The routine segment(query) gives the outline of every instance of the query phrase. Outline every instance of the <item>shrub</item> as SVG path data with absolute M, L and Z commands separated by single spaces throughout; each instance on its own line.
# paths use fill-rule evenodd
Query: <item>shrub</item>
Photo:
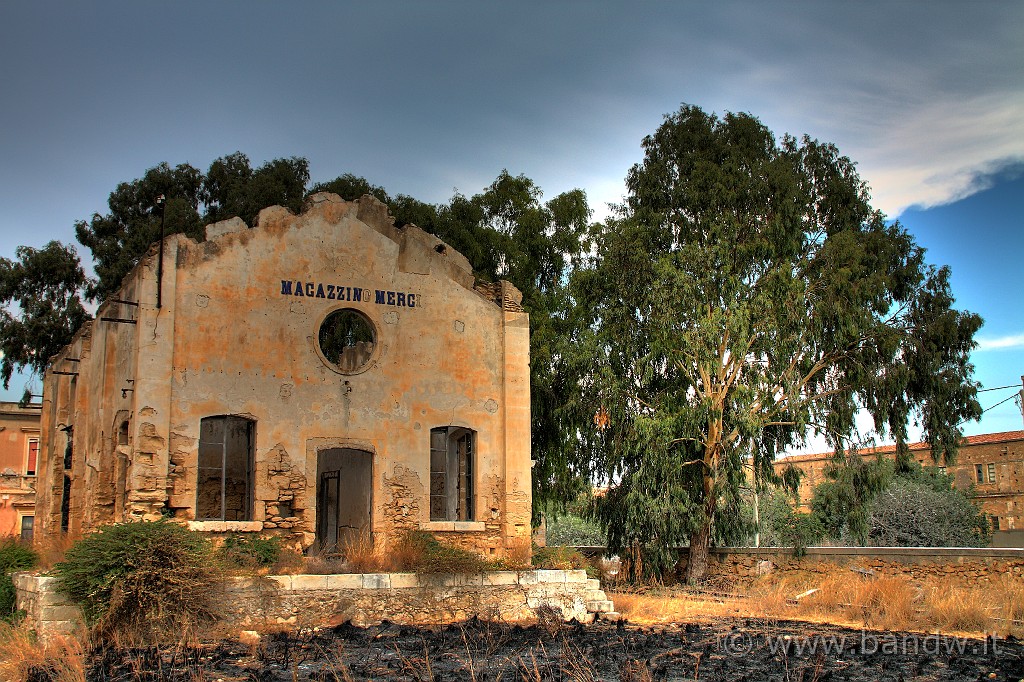
M 216 571 L 210 544 L 204 537 L 170 521 L 161 520 L 153 522 L 134 522 L 105 526 L 85 537 L 68 549 L 64 560 L 55 567 L 59 589 L 80 606 L 87 620 L 103 635 L 112 635 L 123 639 L 156 642 L 179 639 L 200 624 L 212 620 L 213 604 L 212 596 L 216 582 Z
M 282 549 L 279 537 L 262 538 L 254 535 L 231 535 L 226 538 L 220 550 L 221 556 L 230 564 L 244 568 L 268 567 L 274 565 L 280 558 Z
M 960 546 L 964 547 L 987 546 L 989 539 L 989 523 L 981 510 L 967 494 L 957 489 L 938 490 L 920 481 L 898 478 L 872 501 L 868 540 L 871 544 L 879 546 Z
M 16 614 L 16 593 L 11 574 L 17 571 L 30 569 L 34 567 L 38 560 L 36 553 L 28 546 L 14 539 L 0 540 L 0 621 L 11 622 Z
M 547 516 L 546 531 L 546 541 L 549 546 L 604 546 L 606 542 L 605 535 L 599 524 L 591 520 L 570 513 L 557 516 Z

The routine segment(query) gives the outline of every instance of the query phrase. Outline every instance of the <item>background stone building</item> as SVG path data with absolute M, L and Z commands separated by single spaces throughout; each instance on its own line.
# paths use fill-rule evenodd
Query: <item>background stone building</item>
M 85 531 L 107 522 L 170 516 L 203 531 L 276 533 L 303 547 L 333 548 L 352 535 L 372 532 L 377 542 L 402 529 L 426 529 L 453 543 L 497 556 L 516 543 L 529 543 L 531 506 L 529 328 L 519 292 L 510 283 L 476 284 L 467 258 L 415 226 L 396 227 L 384 204 L 369 196 L 349 203 L 332 194 L 317 194 L 298 217 L 280 206 L 262 210 L 252 230 L 238 218 L 208 226 L 204 243 L 175 234 L 154 247 L 67 348 L 55 357 L 45 377 L 36 536 Z
M 1024 546 L 1024 430 L 964 437 L 954 466 L 941 467 L 954 478 L 954 486 L 963 489 L 973 486 L 974 497 L 992 522 L 994 546 L 1017 547 Z M 826 479 L 824 471 L 831 459 L 833 453 L 821 453 L 795 456 L 778 460 L 775 464 L 777 472 L 791 464 L 797 466 L 804 474 L 799 491 L 799 507 L 801 511 L 811 511 L 809 505 L 815 486 Z M 935 466 L 927 443 L 916 443 L 909 446 L 913 458 L 922 465 Z M 895 445 L 860 450 L 861 455 L 895 457 Z
M 36 479 L 40 438 L 40 405 L 33 404 L 22 407 L 18 403 L 0 402 L 0 536 L 16 536 L 30 541 L 33 536 Z

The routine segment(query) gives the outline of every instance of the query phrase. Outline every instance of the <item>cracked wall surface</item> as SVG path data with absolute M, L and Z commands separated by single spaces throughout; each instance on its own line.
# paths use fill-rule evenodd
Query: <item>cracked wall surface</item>
M 411 529 L 427 529 L 451 543 L 496 556 L 529 537 L 530 505 L 529 323 L 518 291 L 508 282 L 478 284 L 465 257 L 415 226 L 396 227 L 385 205 L 370 196 L 349 203 L 332 194 L 316 194 L 299 216 L 277 206 L 263 210 L 251 228 L 237 218 L 209 226 L 203 243 L 176 234 L 165 239 L 161 274 L 156 245 L 53 362 L 44 384 L 37 539 L 65 531 L 85 531 L 106 522 L 173 517 L 208 532 L 254 532 L 277 535 L 308 549 L 324 530 L 323 492 L 331 474 L 317 464 L 329 449 L 369 453 L 369 491 L 351 491 L 342 479 L 337 505 L 355 497 L 368 500 L 363 529 L 377 539 Z M 468 429 L 474 433 L 472 476 L 474 519 L 457 523 L 430 519 L 430 431 L 441 427 Z M 251 427 L 250 454 L 217 456 L 215 444 L 202 441 L 203 419 L 234 419 Z M 201 467 L 206 481 L 229 480 L 222 491 L 245 510 L 245 520 L 196 518 Z M 332 356 L 324 336 L 325 321 L 339 311 L 354 311 L 343 319 L 363 320 L 374 337 L 353 341 L 356 352 Z

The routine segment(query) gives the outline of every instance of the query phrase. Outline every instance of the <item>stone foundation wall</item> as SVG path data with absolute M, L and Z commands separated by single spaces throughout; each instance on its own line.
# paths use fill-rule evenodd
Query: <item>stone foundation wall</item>
M 953 583 L 975 584 L 997 580 L 1006 575 L 1024 580 L 1024 549 L 958 548 L 904 548 L 810 547 L 799 557 L 791 548 L 717 548 L 712 550 L 708 568 L 708 577 L 716 582 L 733 582 L 744 583 L 763 575 L 778 571 L 800 571 L 825 574 L 840 567 L 856 568 L 882 575 L 901 575 L 913 580 L 941 577 Z M 685 570 L 686 558 L 683 552 L 680 569 Z
M 16 600 L 17 608 L 26 611 L 26 619 L 42 637 L 46 637 L 59 634 L 64 635 L 72 633 L 83 627 L 83 619 L 80 609 L 55 589 L 56 578 L 48 576 L 40 576 L 25 572 L 13 573 L 13 580 L 16 590 Z
M 565 620 L 589 621 L 596 617 L 617 618 L 612 602 L 607 599 L 597 579 L 589 579 L 583 570 L 535 570 L 527 571 L 502 571 L 468 575 L 392 573 L 388 574 L 290 575 L 229 579 L 224 586 L 221 617 L 227 623 L 240 629 L 258 629 L 283 626 L 306 627 L 332 626 L 349 621 L 361 626 L 387 619 L 402 624 L 426 624 L 464 620 L 474 617 L 512 622 L 535 619 L 539 607 L 557 608 Z M 43 637 L 70 632 L 82 626 L 81 612 L 56 591 L 53 577 L 15 573 L 18 607 L 27 611 L 29 623 Z

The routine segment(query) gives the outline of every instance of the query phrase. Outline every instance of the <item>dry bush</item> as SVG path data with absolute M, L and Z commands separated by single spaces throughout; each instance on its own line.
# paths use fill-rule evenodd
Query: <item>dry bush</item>
M 1001 636 L 1024 636 L 1024 581 L 1008 573 L 980 587 L 969 586 L 940 576 L 914 582 L 903 576 L 865 576 L 842 567 L 826 573 L 776 572 L 750 582 L 746 594 L 731 596 L 715 593 L 653 590 L 643 594 L 621 593 L 610 594 L 618 611 L 635 624 L 678 622 L 721 616 L 748 616 L 770 618 L 796 618 L 848 626 L 927 632 L 997 633 Z M 813 588 L 812 594 L 795 598 Z
M 505 555 L 498 563 L 498 567 L 510 570 L 526 570 L 530 569 L 534 558 L 534 547 L 530 538 L 517 538 L 505 549 Z
M 81 607 L 86 620 L 106 636 L 133 643 L 176 642 L 212 620 L 219 605 L 216 600 L 219 575 L 208 539 L 175 523 L 162 520 L 153 522 L 134 522 L 104 526 L 86 536 L 67 551 L 64 560 L 55 567 L 58 589 Z
M 649 668 L 645 661 L 637 660 L 627 660 L 620 666 L 620 678 L 621 682 L 652 682 L 653 678 Z
M 322 555 L 305 557 L 303 566 L 299 573 L 313 575 L 333 575 L 351 572 L 348 568 L 343 558 L 335 555 Z
M 616 610 L 631 623 L 646 625 L 687 622 L 722 616 L 730 617 L 750 612 L 734 599 L 726 599 L 686 594 L 666 594 L 659 592 L 643 594 L 615 592 L 606 594 L 614 603 Z
M 392 565 L 396 571 L 409 571 L 421 563 L 425 550 L 423 544 L 411 541 L 408 535 L 402 535 L 397 537 L 392 537 L 387 551 Z
M 775 618 L 790 615 L 796 610 L 796 606 L 791 602 L 794 596 L 805 591 L 811 583 L 806 576 L 798 575 L 773 575 L 753 582 L 750 586 L 745 601 L 751 614 L 769 618 Z
M 275 575 L 294 574 L 300 574 L 306 571 L 306 560 L 301 551 L 291 548 L 283 548 L 280 553 L 276 561 L 270 569 L 270 573 Z
M 653 598 L 649 595 L 643 595 L 631 593 L 617 593 L 612 597 L 617 611 L 630 621 L 637 623 L 647 623 L 660 622 L 665 615 L 669 606 L 668 599 Z
M 476 553 L 442 543 L 429 533 L 420 531 L 409 531 L 395 541 L 394 546 L 388 547 L 389 562 L 392 570 L 431 574 L 435 573 L 472 574 L 493 570 L 495 566 Z
M 85 659 L 86 648 L 77 638 L 56 636 L 47 641 L 45 645 L 38 641 L 27 625 L 11 626 L 0 622 L 0 680 L 7 682 L 25 682 L 30 679 L 48 679 L 54 682 L 86 682 Z

